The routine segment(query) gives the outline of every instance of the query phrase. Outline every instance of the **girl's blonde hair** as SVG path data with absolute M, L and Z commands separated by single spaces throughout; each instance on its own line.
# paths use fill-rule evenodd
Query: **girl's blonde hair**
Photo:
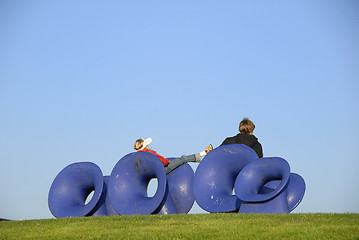
M 144 139 L 139 139 L 135 141 L 134 146 L 133 146 L 135 150 L 138 150 L 142 148 L 144 143 Z

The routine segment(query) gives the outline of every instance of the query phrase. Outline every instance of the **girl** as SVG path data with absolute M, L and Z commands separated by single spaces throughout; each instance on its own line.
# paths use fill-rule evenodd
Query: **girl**
M 214 148 L 211 144 L 203 151 L 199 153 L 190 155 L 183 155 L 170 161 L 162 156 L 158 154 L 153 150 L 151 150 L 148 146 L 152 141 L 151 137 L 146 139 L 138 139 L 134 144 L 134 149 L 138 152 L 147 152 L 151 153 L 155 155 L 160 159 L 164 166 L 167 174 L 169 173 L 176 168 L 181 165 L 188 162 L 200 162 L 202 157 L 209 153 Z

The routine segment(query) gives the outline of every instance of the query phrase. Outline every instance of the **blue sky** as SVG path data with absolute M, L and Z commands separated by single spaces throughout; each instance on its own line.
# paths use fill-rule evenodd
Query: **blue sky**
M 283 157 L 290 163 L 291 171 L 301 175 L 306 181 L 307 189 L 304 199 L 294 212 L 359 212 L 359 150 L 358 145 L 359 95 L 359 2 L 354 0 L 278 1 L 56 1 L 0 0 L 0 183 L 1 189 L 0 218 L 19 219 L 52 218 L 47 206 L 48 191 L 54 178 L 64 167 L 74 162 L 89 161 L 96 163 L 107 176 L 121 157 L 132 151 L 133 142 L 138 138 L 153 137 L 152 148 L 162 155 L 169 157 L 200 152 L 211 142 L 216 148 L 227 137 L 237 134 L 239 121 L 248 116 L 256 125 L 255 134 L 263 146 L 264 156 Z M 205 213 L 196 204 L 189 213 Z M 190 164 L 196 170 L 197 164 Z

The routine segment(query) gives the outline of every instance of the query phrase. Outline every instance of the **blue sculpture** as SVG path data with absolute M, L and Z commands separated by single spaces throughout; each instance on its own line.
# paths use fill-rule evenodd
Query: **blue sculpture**
M 195 200 L 193 192 L 193 188 L 194 174 L 193 170 L 188 163 L 187 163 L 178 167 L 170 172 L 167 176 L 167 194 L 164 199 L 163 205 L 158 213 L 161 214 L 177 214 L 181 213 L 183 214 L 189 212 L 193 205 Z M 170 161 L 174 158 L 168 158 Z
M 194 192 L 195 198 L 199 206 L 206 211 L 211 212 L 237 212 L 241 203 L 240 199 L 233 193 L 234 184 L 238 174 L 249 163 L 259 158 L 253 149 L 245 145 L 236 144 L 234 145 L 224 145 L 212 150 L 200 163 L 195 173 L 194 186 Z
M 289 208 L 289 212 L 293 211 L 299 204 L 303 198 L 304 197 L 305 189 L 305 183 L 303 178 L 299 175 L 295 173 L 290 173 L 290 176 L 286 187 L 284 191 L 286 192 L 288 206 Z M 260 193 L 271 191 L 272 191 L 277 188 L 281 181 L 279 180 L 274 180 L 264 185 L 264 186 L 260 191 Z
M 162 202 L 166 192 L 166 175 L 165 170 L 160 160 L 154 154 L 143 152 L 138 152 L 136 153 L 130 153 L 119 160 L 113 169 L 110 177 L 108 190 L 110 201 L 117 212 L 122 215 L 147 214 L 151 214 L 156 211 Z M 157 178 L 158 184 L 157 191 L 153 197 L 147 197 L 147 186 L 152 178 Z
M 294 173 L 291 173 L 290 176 L 289 182 L 287 186 L 286 193 L 287 191 L 287 201 L 289 206 L 289 210 L 290 212 L 294 210 L 300 203 L 303 199 L 306 187 L 304 179 L 298 174 Z
M 109 176 L 103 176 L 103 190 L 100 199 L 99 199 L 97 204 L 94 209 L 88 216 L 97 216 L 114 215 L 118 215 L 116 211 L 111 209 L 114 209 L 108 199 L 108 188 Z
M 166 175 L 163 165 L 155 155 L 145 152 L 137 152 L 128 154 L 119 160 L 113 169 L 110 176 L 103 176 L 99 167 L 93 163 L 86 162 L 74 163 L 64 168 L 56 177 L 51 186 L 48 199 L 50 211 L 56 217 L 103 216 L 101 215 L 166 214 L 188 213 L 196 200 L 199 206 L 206 211 L 211 212 L 266 213 L 288 213 L 294 210 L 303 199 L 305 191 L 305 183 L 303 178 L 295 173 L 290 173 L 289 163 L 280 157 L 266 158 L 258 158 L 256 154 L 250 147 L 239 144 L 221 146 L 211 151 L 200 163 L 195 173 L 187 162 Z M 147 197 L 148 184 L 153 178 L 157 179 L 157 190 L 153 197 Z M 92 199 L 86 204 L 86 200 L 91 192 L 93 192 Z
M 55 178 L 50 188 L 48 199 L 49 208 L 52 214 L 57 218 L 66 217 L 77 217 L 90 215 L 94 212 L 103 191 L 103 177 L 102 172 L 98 166 L 93 163 L 87 162 L 80 162 L 78 163 L 74 163 L 64 168 Z M 93 190 L 94 192 L 92 199 L 86 205 L 85 202 L 88 196 Z
M 235 192 L 238 198 L 242 200 L 242 203 L 239 210 L 240 213 L 288 213 L 289 209 L 285 192 L 283 191 L 287 185 L 290 174 L 290 168 L 288 163 L 283 158 L 262 158 L 257 161 L 253 161 L 243 168 L 241 172 L 239 173 L 235 183 Z M 266 187 L 264 185 L 274 180 L 281 180 L 274 189 Z
M 113 169 L 110 178 L 108 191 L 109 201 L 117 213 L 126 215 L 141 214 L 165 214 L 188 213 L 194 202 L 194 198 L 192 189 L 193 183 L 193 169 L 187 164 L 182 165 L 166 175 L 164 168 L 160 160 L 154 154 L 143 152 L 135 152 L 127 155 L 119 160 Z M 147 197 L 147 189 L 150 179 L 157 178 L 157 191 L 153 197 Z

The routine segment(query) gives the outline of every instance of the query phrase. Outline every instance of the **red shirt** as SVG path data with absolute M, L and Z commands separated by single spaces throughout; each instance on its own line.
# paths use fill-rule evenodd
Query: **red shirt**
M 160 159 L 164 166 L 167 166 L 168 165 L 170 161 L 166 158 L 165 158 L 162 156 L 156 153 L 155 151 L 151 150 L 142 149 L 142 150 L 137 151 L 140 152 L 147 152 L 151 153 L 155 155 Z

